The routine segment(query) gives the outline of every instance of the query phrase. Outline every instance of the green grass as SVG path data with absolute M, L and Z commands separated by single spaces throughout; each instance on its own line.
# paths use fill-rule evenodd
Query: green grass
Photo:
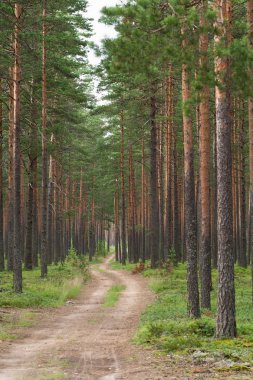
M 251 280 L 250 269 L 244 269 L 236 267 L 236 304 L 237 316 L 238 338 L 218 340 L 214 339 L 215 327 L 216 300 L 217 294 L 216 290 L 217 276 L 217 272 L 213 271 L 213 284 L 215 289 L 212 292 L 212 310 L 202 310 L 202 319 L 194 320 L 188 319 L 187 313 L 186 265 L 181 264 L 172 271 L 172 273 L 166 275 L 165 271 L 153 270 L 149 270 L 143 274 L 150 277 L 150 287 L 154 292 L 158 294 L 158 299 L 146 310 L 142 316 L 140 326 L 135 338 L 136 343 L 148 345 L 167 353 L 171 353 L 188 354 L 197 351 L 202 351 L 211 354 L 220 355 L 224 358 L 228 358 L 235 361 L 241 361 L 253 363 L 253 309 L 251 305 Z
M 23 294 L 15 294 L 12 287 L 12 274 L 8 272 L 1 273 L 1 279 L 0 288 L 1 292 L 0 303 L 0 307 L 13 307 L 18 308 L 41 307 L 56 307 L 62 305 L 68 299 L 76 298 L 79 294 L 85 278 L 87 278 L 87 265 L 78 262 L 78 259 L 73 258 L 70 257 L 65 264 L 54 265 L 48 266 L 48 274 L 47 278 L 43 279 L 40 276 L 40 270 L 36 269 L 32 271 L 23 271 Z
M 36 320 L 36 314 L 32 308 L 40 308 L 55 307 L 63 305 L 67 300 L 76 298 L 79 294 L 84 282 L 88 276 L 88 268 L 86 260 L 72 252 L 64 264 L 48 266 L 48 276 L 44 280 L 40 276 L 40 270 L 36 269 L 32 271 L 23 271 L 23 294 L 17 294 L 13 291 L 12 284 L 12 274 L 8 272 L 1 273 L 0 294 L 0 308 L 7 308 L 6 312 L 0 313 L 0 340 L 15 340 L 20 333 L 20 329 L 30 328 Z
M 126 289 L 126 286 L 124 285 L 115 285 L 109 289 L 106 295 L 105 300 L 103 304 L 104 307 L 113 307 L 118 301 L 122 292 Z
M 52 374 L 46 373 L 39 376 L 38 380 L 61 380 L 65 378 L 66 378 L 64 373 L 62 372 L 58 372 L 54 373 L 50 373 Z
M 99 264 L 103 263 L 104 259 L 104 257 L 102 256 L 95 255 L 92 259 L 92 261 L 90 261 L 90 264 Z
M 0 311 L 1 318 L 0 331 L 0 341 L 9 341 L 14 340 L 16 339 L 18 335 L 18 331 L 20 328 L 25 329 L 23 328 L 28 328 L 32 326 L 34 322 L 35 314 L 31 312 L 29 312 L 29 313 L 24 310 L 16 311 L 15 313 L 13 310 L 9 310 L 5 313 L 1 313 Z
M 109 264 L 111 268 L 111 269 L 115 270 L 119 270 L 121 269 L 129 271 L 132 271 L 136 266 L 136 264 L 134 264 L 127 262 L 126 265 L 122 265 L 121 263 L 117 262 L 113 259 L 112 259 Z
M 0 333 L 0 342 L 3 341 L 10 341 L 16 339 L 16 335 L 11 333 L 11 332 L 5 330 L 7 330 L 5 326 L 1 326 Z

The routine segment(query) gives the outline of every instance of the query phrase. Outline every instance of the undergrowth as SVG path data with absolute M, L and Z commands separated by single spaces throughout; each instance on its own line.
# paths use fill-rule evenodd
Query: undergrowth
M 150 286 L 153 291 L 158 294 L 157 300 L 142 314 L 141 323 L 134 342 L 151 346 L 167 353 L 187 354 L 199 351 L 215 355 L 238 362 L 243 361 L 253 363 L 253 312 L 251 304 L 251 280 L 250 269 L 236 268 L 235 280 L 236 282 L 236 295 L 238 338 L 218 340 L 214 338 L 215 328 L 217 285 L 217 271 L 213 272 L 212 310 L 202 310 L 202 319 L 190 320 L 187 315 L 186 265 L 180 264 L 169 273 L 163 270 L 153 270 L 149 269 L 143 273 L 145 276 L 150 277 Z
M 14 307 L 18 308 L 41 307 L 56 307 L 62 305 L 66 300 L 75 298 L 79 295 L 82 285 L 88 274 L 88 266 L 86 258 L 78 255 L 72 250 L 71 250 L 65 262 L 57 265 L 48 265 L 48 276 L 42 279 L 40 276 L 40 270 L 37 268 L 32 271 L 23 271 L 23 294 L 17 294 L 13 291 L 12 282 L 12 273 L 8 272 L 1 273 L 1 277 L 0 290 L 1 294 L 0 301 L 0 307 Z
M 23 294 L 17 294 L 13 291 L 12 284 L 12 273 L 8 272 L 1 273 L 0 294 L 0 327 L 0 341 L 10 341 L 15 339 L 20 336 L 21 331 L 32 326 L 36 320 L 36 312 L 35 308 L 40 308 L 55 307 L 63 305 L 67 300 L 76 298 L 79 294 L 82 286 L 88 275 L 88 268 L 87 259 L 82 256 L 77 255 L 75 251 L 71 249 L 65 262 L 57 265 L 48 265 L 48 277 L 43 279 L 40 276 L 40 270 L 37 268 L 32 271 L 23 271 Z

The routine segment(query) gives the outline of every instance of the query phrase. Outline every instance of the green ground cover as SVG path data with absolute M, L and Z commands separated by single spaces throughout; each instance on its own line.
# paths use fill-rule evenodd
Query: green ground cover
M 142 316 L 140 326 L 135 338 L 135 343 L 151 346 L 166 353 L 185 354 L 200 352 L 203 356 L 206 354 L 215 355 L 238 362 L 253 364 L 253 309 L 251 303 L 251 278 L 250 269 L 244 269 L 236 267 L 236 301 L 238 338 L 218 340 L 214 338 L 215 328 L 217 285 L 217 271 L 213 271 L 212 310 L 202 310 L 202 319 L 190 320 L 187 315 L 186 265 L 180 264 L 169 273 L 164 270 L 153 270 L 149 269 L 144 272 L 145 276 L 150 277 L 150 287 L 158 296 L 157 300 L 146 310 Z M 242 369 L 246 370 L 247 364 L 244 364 Z M 235 370 L 241 369 L 239 363 Z
M 126 286 L 124 285 L 113 285 L 108 291 L 106 295 L 105 300 L 103 306 L 106 307 L 113 307 L 118 301 L 122 292 L 126 289 Z
M 61 306 L 68 299 L 76 298 L 80 292 L 83 282 L 88 278 L 88 265 L 86 259 L 78 256 L 74 254 L 70 254 L 66 261 L 62 264 L 48 266 L 48 277 L 43 279 L 40 276 L 40 271 L 38 268 L 31 271 L 23 271 L 23 287 L 24 289 L 22 294 L 17 294 L 13 291 L 12 282 L 12 273 L 8 272 L 1 273 L 0 278 L 0 307 L 14 307 L 18 308 L 41 307 L 54 307 Z

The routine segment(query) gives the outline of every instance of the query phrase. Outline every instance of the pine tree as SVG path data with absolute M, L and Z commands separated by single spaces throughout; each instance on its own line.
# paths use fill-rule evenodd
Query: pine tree
M 219 82 L 215 89 L 216 103 L 217 148 L 217 196 L 218 202 L 217 206 L 218 218 L 218 273 L 219 273 L 216 335 L 218 338 L 225 337 L 236 337 L 235 304 L 234 273 L 232 221 L 232 192 L 231 175 L 232 171 L 231 164 L 231 115 L 230 102 L 229 79 L 229 59 L 224 54 L 221 56 L 216 53 L 215 64 L 216 74 Z M 229 2 L 219 2 L 219 0 L 215 3 L 217 11 L 217 29 L 219 33 L 215 38 L 216 50 L 223 39 L 226 47 L 230 44 L 226 22 L 229 22 L 228 15 Z

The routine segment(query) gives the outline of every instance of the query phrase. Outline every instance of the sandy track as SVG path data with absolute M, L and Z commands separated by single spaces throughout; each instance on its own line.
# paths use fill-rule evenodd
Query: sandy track
M 163 379 L 169 377 L 160 375 L 158 367 L 150 362 L 149 352 L 144 352 L 131 344 L 131 339 L 137 327 L 140 315 L 153 297 L 147 286 L 145 279 L 140 276 L 135 276 L 126 271 L 113 271 L 108 268 L 108 259 L 105 263 L 100 265 L 98 270 L 92 272 L 92 279 L 85 288 L 78 300 L 46 315 L 36 326 L 30 330 L 26 338 L 13 344 L 10 349 L 1 354 L 0 361 L 0 380 L 59 379 L 91 380 L 96 379 L 106 380 L 121 379 L 139 380 L 152 379 Z M 104 308 L 102 304 L 108 288 L 116 284 L 124 284 L 126 288 L 116 306 L 112 308 Z

